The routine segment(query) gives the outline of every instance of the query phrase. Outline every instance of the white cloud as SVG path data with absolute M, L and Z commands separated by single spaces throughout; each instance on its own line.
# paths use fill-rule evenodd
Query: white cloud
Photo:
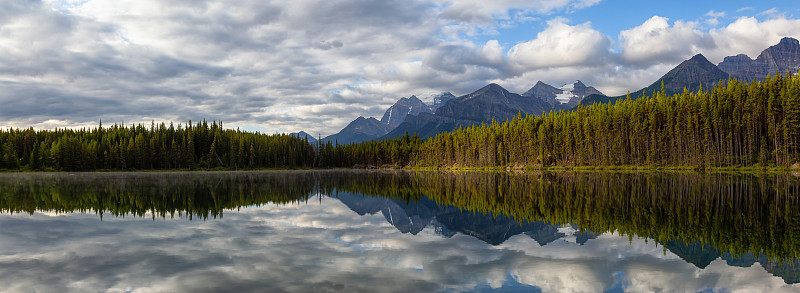
M 720 24 L 719 19 L 720 18 L 725 17 L 726 13 L 724 12 L 717 12 L 713 10 L 711 10 L 704 15 L 708 18 L 704 21 L 708 24 L 712 26 L 716 26 Z
M 771 8 L 760 13 L 757 15 L 763 16 L 767 16 L 772 19 L 777 18 L 784 18 L 786 17 L 786 13 L 781 11 L 776 8 Z
M 708 17 L 717 18 L 723 17 L 727 14 L 723 11 L 717 12 L 713 10 L 711 10 L 704 15 Z
M 597 31 L 592 29 L 589 22 L 573 26 L 567 25 L 563 19 L 555 19 L 548 22 L 548 27 L 537 35 L 535 39 L 515 45 L 507 54 L 515 69 L 521 72 L 550 67 L 566 67 L 578 65 L 589 66 L 601 64 L 609 61 L 611 42 L 608 37 Z
M 669 24 L 666 17 L 655 16 L 645 21 L 642 25 L 620 32 L 620 39 L 622 51 L 621 57 L 627 62 L 642 65 L 649 65 L 667 62 L 672 63 L 679 62 L 693 55 L 714 47 L 714 43 L 712 39 L 697 28 L 697 24 L 693 22 L 675 21 L 673 25 Z
M 95 125 L 98 121 L 134 123 L 155 121 L 222 120 L 230 127 L 243 126 L 269 133 L 303 130 L 324 135 L 336 132 L 357 116 L 378 116 L 399 97 L 420 93 L 448 91 L 464 95 L 492 81 L 518 89 L 526 89 L 539 80 L 554 84 L 579 79 L 610 94 L 619 94 L 645 86 L 694 53 L 703 53 L 716 63 L 726 56 L 745 52 L 752 57 L 781 38 L 799 31 L 797 21 L 769 11 L 770 19 L 741 18 L 725 25 L 723 12 L 709 11 L 708 20 L 725 26 L 709 30 L 693 22 L 654 17 L 639 26 L 610 37 L 599 32 L 588 22 L 571 26 L 566 18 L 573 11 L 597 5 L 599 0 L 524 1 L 520 0 L 479 1 L 421 0 L 364 1 L 360 0 L 238 1 L 235 5 L 217 0 L 165 4 L 155 0 L 116 0 L 20 1 L 0 0 L 0 105 L 0 127 L 51 127 Z M 504 28 L 549 19 L 545 28 L 528 41 L 511 44 L 485 38 Z

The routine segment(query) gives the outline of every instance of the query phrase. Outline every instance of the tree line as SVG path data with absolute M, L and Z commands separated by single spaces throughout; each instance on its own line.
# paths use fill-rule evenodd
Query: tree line
M 0 170 L 82 170 L 211 169 L 215 168 L 232 169 L 348 167 L 356 165 L 432 167 L 470 167 L 603 166 L 626 165 L 721 167 L 730 166 L 790 166 L 800 160 L 800 75 L 776 75 L 762 82 L 742 83 L 732 79 L 707 91 L 687 92 L 667 97 L 662 91 L 636 99 L 629 96 L 612 104 L 582 105 L 571 111 L 551 112 L 541 116 L 517 116 L 513 120 L 463 128 L 422 141 L 416 134 L 391 139 L 343 145 L 328 140 L 310 144 L 306 139 L 284 134 L 262 134 L 222 128 L 222 122 L 171 125 L 114 125 L 108 128 L 51 130 L 15 129 L 0 130 Z
M 762 82 L 743 84 L 733 79 L 708 91 L 687 92 L 667 97 L 662 91 L 637 99 L 628 97 L 613 104 L 597 104 L 577 107 L 574 111 L 551 112 L 542 116 L 517 117 L 511 121 L 460 129 L 450 133 L 442 133 L 420 145 L 411 160 L 416 166 L 483 167 L 518 165 L 604 166 L 615 165 L 696 166 L 789 166 L 800 160 L 800 75 L 785 76 L 777 75 Z
M 297 137 L 283 134 L 267 135 L 223 128 L 223 123 L 204 121 L 194 124 L 190 121 L 185 125 L 168 125 L 151 123 L 149 128 L 141 124 L 128 126 L 115 124 L 107 129 L 101 125 L 91 129 L 57 129 L 53 130 L 11 129 L 0 131 L 0 169 L 15 170 L 51 170 L 74 171 L 111 169 L 118 170 L 183 169 L 187 170 L 220 168 L 227 169 L 286 168 L 310 167 L 314 165 L 318 150 L 305 140 Z

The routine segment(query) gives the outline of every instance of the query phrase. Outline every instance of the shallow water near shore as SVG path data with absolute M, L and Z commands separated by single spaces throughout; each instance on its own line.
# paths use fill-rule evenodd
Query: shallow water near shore
M 558 292 L 727 291 L 800 292 L 800 179 L 788 174 L 736 174 L 572 172 L 542 173 L 329 170 L 303 171 L 122 173 L 0 173 L 0 275 L 1 291 L 217 292 L 222 291 L 253 292 Z

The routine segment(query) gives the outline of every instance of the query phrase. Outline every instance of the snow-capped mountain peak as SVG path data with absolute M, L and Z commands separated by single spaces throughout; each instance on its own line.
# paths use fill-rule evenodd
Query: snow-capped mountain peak
M 576 106 L 582 99 L 591 94 L 603 94 L 592 87 L 588 87 L 579 80 L 575 80 L 574 82 L 568 83 L 558 88 L 551 86 L 540 81 L 532 88 L 526 92 L 523 96 L 533 97 L 538 98 L 549 104 L 556 109 L 563 108 L 568 108 Z

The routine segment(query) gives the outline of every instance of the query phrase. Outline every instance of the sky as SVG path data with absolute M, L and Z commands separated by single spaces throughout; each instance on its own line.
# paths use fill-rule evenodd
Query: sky
M 414 95 L 424 98 L 445 90 L 461 96 L 493 82 L 520 94 L 541 80 L 556 87 L 578 79 L 611 96 L 646 87 L 682 61 L 700 52 L 716 64 L 726 56 L 743 53 L 753 58 L 785 36 L 800 38 L 800 5 L 793 1 L 732 1 L 478 0 L 318 0 L 166 1 L 144 0 L 0 0 L 0 128 L 75 128 L 124 123 L 222 121 L 226 127 L 265 133 L 285 133 L 303 130 L 313 135 L 332 135 L 359 116 L 378 117 L 399 98 Z

